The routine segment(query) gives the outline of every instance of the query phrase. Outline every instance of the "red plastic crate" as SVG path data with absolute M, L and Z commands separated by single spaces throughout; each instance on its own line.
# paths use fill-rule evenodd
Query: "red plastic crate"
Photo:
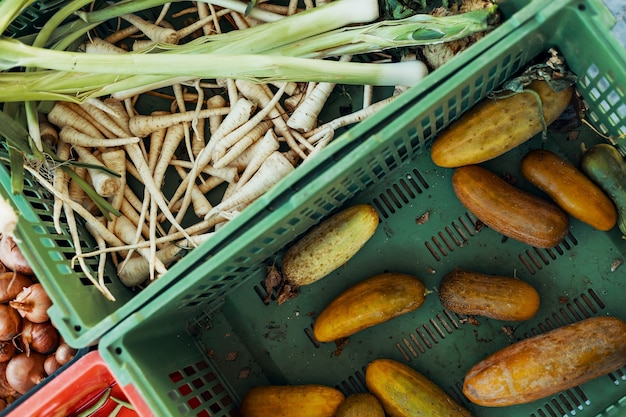
M 148 416 L 152 414 L 140 411 L 147 409 L 142 400 L 131 392 L 127 392 L 119 385 L 100 355 L 98 351 L 90 351 L 59 375 L 20 404 L 7 415 L 11 417 L 74 417 L 100 402 L 104 395 L 108 395 L 106 401 L 89 416 L 111 416 L 118 403 L 113 398 L 130 403 L 133 409 L 122 407 L 115 416 L 126 417 Z

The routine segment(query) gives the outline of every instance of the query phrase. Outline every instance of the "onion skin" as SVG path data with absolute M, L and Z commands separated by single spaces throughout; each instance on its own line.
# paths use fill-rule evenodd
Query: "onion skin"
M 0 362 L 6 362 L 10 360 L 11 358 L 15 356 L 16 352 L 16 347 L 13 341 L 2 341 L 4 342 L 0 342 Z
M 22 319 L 19 314 L 16 310 L 4 304 L 0 304 L 0 341 L 11 341 L 15 336 L 19 334 L 22 328 Z
M 6 375 L 6 369 L 9 362 L 2 362 L 0 365 L 0 397 L 6 400 L 6 402 L 10 404 L 12 402 L 20 395 L 16 390 L 12 388 L 7 380 Z
M 48 356 L 44 362 L 44 370 L 49 377 L 51 375 L 63 366 L 56 360 L 55 354 L 51 354 L 53 355 Z
M 56 360 L 59 364 L 64 365 L 72 360 L 77 353 L 77 349 L 70 347 L 66 342 L 62 342 L 56 350 L 55 355 Z
M 16 296 L 22 291 L 24 287 L 28 287 L 33 284 L 33 281 L 26 275 L 20 273 L 8 271 L 9 272 L 0 272 L 0 303 L 5 303 L 15 299 Z
M 34 323 L 42 323 L 48 320 L 49 316 L 47 312 L 48 308 L 50 308 L 52 304 L 51 300 L 40 283 L 36 283 L 24 288 L 16 297 L 15 300 L 8 302 L 10 306 L 19 311 L 19 314 L 26 319 Z
M 27 275 L 33 275 L 34 271 L 24 257 L 21 251 L 13 239 L 11 235 L 4 234 L 0 240 L 0 260 L 9 270 Z
M 6 369 L 6 377 L 9 385 L 19 393 L 24 394 L 47 377 L 44 368 L 44 364 L 46 356 L 41 354 L 32 352 L 29 356 L 24 353 L 18 354 L 8 362 Z
M 49 354 L 55 351 L 59 345 L 59 333 L 49 320 L 43 323 L 34 323 L 27 320 L 23 320 L 23 329 L 20 337 L 25 351 L 27 355 L 31 353 L 31 351 L 44 354 Z

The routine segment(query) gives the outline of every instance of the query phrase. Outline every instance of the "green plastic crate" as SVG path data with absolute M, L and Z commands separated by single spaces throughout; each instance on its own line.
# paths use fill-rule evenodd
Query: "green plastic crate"
M 8 164 L 0 164 L 0 196 L 11 200 L 24 219 L 18 226 L 16 234 L 21 241 L 20 247 L 30 262 L 54 303 L 49 313 L 61 333 L 70 345 L 79 347 L 95 345 L 102 335 L 165 289 L 192 271 L 202 269 L 204 262 L 214 256 L 238 235 L 238 231 L 247 229 L 254 223 L 258 213 L 267 213 L 269 201 L 275 198 L 269 196 L 252 205 L 216 233 L 211 241 L 198 247 L 156 281 L 140 292 L 127 288 L 117 280 L 114 265 L 108 264 L 105 275 L 106 286 L 116 298 L 115 302 L 107 301 L 77 267 L 72 269 L 69 262 L 75 252 L 69 232 L 59 235 L 55 233 L 52 220 L 52 197 L 34 181 L 27 178 L 24 195 L 10 195 L 10 180 Z M 543 6 L 543 0 L 502 0 L 499 5 L 505 22 L 487 36 L 450 62 L 432 73 L 421 83 L 408 91 L 376 115 L 347 130 L 341 137 L 337 137 L 325 153 L 327 159 L 319 158 L 298 169 L 269 195 L 293 194 L 297 189 L 298 182 L 309 177 L 314 172 L 323 172 L 329 168 L 330 158 L 335 158 L 355 147 L 362 138 L 368 137 L 385 126 L 386 121 L 450 77 L 461 68 L 476 59 L 480 54 L 537 13 Z M 236 275 L 227 275 L 216 281 L 211 281 L 206 288 L 206 292 L 216 299 L 229 292 L 241 282 Z M 83 227 L 79 225 L 85 253 L 95 248 L 95 244 Z M 27 35 L 25 28 L 14 28 L 14 36 Z M 97 258 L 86 260 L 95 273 L 97 266 Z M 40 6 L 31 10 L 33 15 L 38 15 Z M 40 16 L 32 21 L 42 21 Z M 155 103 L 143 103 L 149 107 Z M 0 156 L 6 156 L 6 152 L 0 152 Z M 48 5 L 57 3 L 44 2 Z
M 346 394 L 365 391 L 364 374 L 367 363 L 380 356 L 400 360 L 425 374 L 479 417 L 614 416 L 626 414 L 626 368 L 534 403 L 501 409 L 480 407 L 469 403 L 460 392 L 465 371 L 488 354 L 515 341 L 586 317 L 610 314 L 625 319 L 624 264 L 611 271 L 617 260 L 626 258 L 626 243 L 617 229 L 602 233 L 572 218 L 569 236 L 555 248 L 539 249 L 514 241 L 484 227 L 460 204 L 451 187 L 451 170 L 434 166 L 427 151 L 433 138 L 466 110 L 551 47 L 558 47 L 579 79 L 577 87 L 592 112 L 598 130 L 615 137 L 626 132 L 626 53 L 608 33 L 615 21 L 600 2 L 566 1 L 535 16 L 451 78 L 389 118 L 381 129 L 364 138 L 349 152 L 334 152 L 323 167 L 318 167 L 291 188 L 262 202 L 266 206 L 218 256 L 212 258 L 131 315 L 101 339 L 99 350 L 122 385 L 132 388 L 146 403 L 145 415 L 214 417 L 237 416 L 237 407 L 244 394 L 254 385 L 318 383 L 337 387 Z M 517 276 L 531 283 L 541 293 L 542 305 L 536 317 L 523 323 L 511 323 L 477 317 L 479 323 L 444 309 L 433 293 L 418 310 L 351 336 L 341 351 L 334 343 L 320 344 L 311 336 L 315 317 L 338 293 L 366 277 L 389 270 L 417 275 L 434 291 L 443 275 L 455 267 L 502 275 Z M 341 208 L 358 203 L 373 204 L 382 220 L 374 236 L 351 261 L 319 282 L 301 289 L 301 295 L 279 306 L 273 301 L 265 303 L 264 279 L 266 265 L 279 261 L 283 251 L 304 231 Z M 519 161 L 527 151 L 544 146 L 576 163 L 582 154 L 581 145 L 590 146 L 605 140 L 584 125 L 574 141 L 568 134 L 551 132 L 544 143 L 539 135 L 522 146 L 482 165 L 498 173 L 511 175 L 522 189 L 539 193 L 520 177 Z M 216 282 L 239 280 L 236 290 L 215 291 Z M 430 213 L 427 222 L 416 221 L 423 213 Z
M 33 28 L 41 27 L 51 15 L 63 6 L 63 0 L 41 0 L 35 2 L 26 8 L 24 12 L 10 24 L 4 34 L 6 36 L 18 38 L 19 36 L 29 35 L 33 32 Z

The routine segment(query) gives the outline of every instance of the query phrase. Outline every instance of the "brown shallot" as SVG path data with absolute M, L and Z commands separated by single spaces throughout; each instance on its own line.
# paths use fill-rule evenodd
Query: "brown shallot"
M 27 355 L 31 355 L 31 351 L 44 354 L 51 354 L 59 345 L 59 333 L 49 320 L 42 323 L 34 323 L 25 319 L 23 321 L 23 328 L 20 337 L 24 351 Z
M 0 342 L 0 362 L 6 362 L 10 360 L 16 353 L 16 347 L 13 341 L 2 341 L 4 342 Z
M 19 393 L 24 394 L 47 377 L 44 368 L 44 363 L 46 356 L 38 353 L 32 352 L 31 354 L 21 353 L 12 358 L 7 364 L 6 369 L 6 377 L 9 385 Z
M 24 288 L 16 297 L 15 300 L 9 302 L 9 305 L 18 311 L 21 316 L 34 323 L 42 323 L 49 319 L 47 311 L 52 304 L 53 303 L 40 283 L 36 283 Z
M 5 304 L 0 304 L 0 341 L 11 341 L 21 331 L 22 325 L 22 319 L 16 310 L 10 307 Z
M 66 342 L 61 342 L 54 355 L 57 361 L 60 365 L 64 365 L 72 360 L 77 353 L 77 349 L 70 347 Z
M 27 276 L 23 274 L 15 272 L 0 272 L 0 303 L 5 303 L 15 299 L 16 296 L 21 292 L 23 288 L 32 285 L 33 281 Z
M 8 362 L 2 362 L 0 365 L 0 397 L 4 399 L 9 403 L 10 403 L 15 399 L 21 395 L 9 384 L 9 383 L 6 377 L 6 371 Z
M 49 376 L 53 374 L 55 372 L 63 366 L 56 360 L 55 354 L 52 354 L 48 356 L 44 362 L 44 369 L 47 375 Z
M 30 265 L 23 255 L 12 235 L 4 233 L 0 239 L 0 262 L 10 270 L 27 275 L 33 275 L 33 271 Z

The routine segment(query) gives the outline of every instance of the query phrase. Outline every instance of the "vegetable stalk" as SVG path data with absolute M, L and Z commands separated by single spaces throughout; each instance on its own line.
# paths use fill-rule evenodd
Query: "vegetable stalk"
M 92 55 L 75 52 L 55 51 L 31 47 L 12 40 L 0 40 L 0 67 L 6 69 L 17 66 L 57 70 L 65 74 L 48 71 L 28 73 L 28 83 L 15 84 L 5 80 L 4 74 L 0 74 L 0 102 L 24 101 L 24 94 L 28 94 L 31 100 L 37 98 L 35 87 L 44 89 L 41 96 L 49 99 L 51 93 L 76 95 L 80 99 L 111 94 L 121 85 L 116 82 L 128 78 L 130 74 L 151 76 L 163 75 L 169 78 L 183 76 L 188 79 L 201 78 L 237 78 L 263 82 L 286 81 L 322 81 L 346 84 L 395 85 L 413 86 L 425 75 L 424 65 L 418 61 L 379 64 L 317 60 L 293 57 L 262 55 L 232 55 L 218 54 L 210 55 L 150 54 Z M 134 84 L 124 85 L 125 89 L 144 85 L 142 76 L 132 78 Z M 172 62 L 186 62 L 183 68 L 170 65 Z M 15 80 L 15 74 L 8 73 L 8 80 Z M 60 89 L 55 88 L 55 82 L 60 82 Z
M 441 43 L 457 40 L 478 32 L 482 32 L 491 28 L 490 23 L 496 10 L 495 6 L 457 15 L 443 16 L 436 16 L 425 14 L 419 14 L 400 20 L 387 20 L 361 26 L 344 27 L 309 38 L 301 42 L 293 42 L 281 47 L 266 52 L 271 54 L 315 58 L 376 52 L 391 48 Z

